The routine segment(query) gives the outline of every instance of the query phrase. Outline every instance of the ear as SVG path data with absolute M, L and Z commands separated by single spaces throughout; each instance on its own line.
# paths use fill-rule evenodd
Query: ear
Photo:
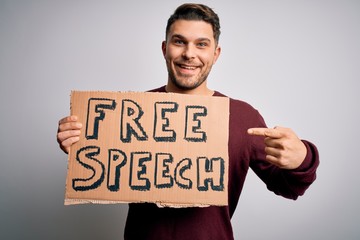
M 166 41 L 163 41 L 162 44 L 161 48 L 162 47 L 163 56 L 165 57 L 166 53 Z
M 221 51 L 221 47 L 219 46 L 217 46 L 214 53 L 214 59 L 213 64 L 215 64 L 220 55 Z

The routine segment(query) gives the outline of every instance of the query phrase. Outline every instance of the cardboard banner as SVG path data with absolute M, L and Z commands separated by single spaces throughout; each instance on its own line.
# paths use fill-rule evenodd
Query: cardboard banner
M 225 97 L 218 97 L 198 96 L 168 93 L 157 93 L 73 91 L 71 95 L 71 115 L 76 115 L 83 125 L 80 140 L 71 147 L 68 163 L 68 173 L 66 182 L 65 205 L 85 203 L 110 203 L 151 202 L 166 206 L 179 206 L 228 205 L 228 140 L 229 118 L 229 99 Z

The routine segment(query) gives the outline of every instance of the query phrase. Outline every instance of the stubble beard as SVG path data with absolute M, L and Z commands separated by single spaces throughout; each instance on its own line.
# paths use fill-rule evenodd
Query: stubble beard
M 188 76 L 182 76 L 178 78 L 172 69 L 168 66 L 168 76 L 170 80 L 178 89 L 185 90 L 191 90 L 195 89 L 200 86 L 206 81 L 208 76 L 211 69 L 211 68 L 207 71 L 203 73 L 198 76 L 192 76 L 186 77 Z M 198 78 L 192 81 L 187 81 L 191 78 Z

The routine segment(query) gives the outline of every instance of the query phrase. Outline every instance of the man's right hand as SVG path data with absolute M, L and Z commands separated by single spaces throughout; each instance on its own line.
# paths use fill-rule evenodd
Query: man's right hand
M 67 116 L 59 121 L 58 128 L 57 136 L 57 140 L 61 149 L 66 153 L 69 153 L 70 149 L 70 146 L 76 142 L 79 141 L 79 137 L 81 132 L 82 125 L 81 123 L 76 120 L 78 120 L 77 116 Z

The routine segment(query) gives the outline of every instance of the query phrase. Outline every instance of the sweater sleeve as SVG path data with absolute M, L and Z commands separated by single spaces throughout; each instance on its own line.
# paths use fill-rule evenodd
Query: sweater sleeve
M 319 156 L 318 151 L 315 145 L 308 141 L 302 140 L 307 149 L 307 154 L 302 164 L 297 169 L 291 170 L 282 169 L 270 163 L 265 160 L 266 155 L 264 142 L 262 137 L 250 138 L 251 143 L 251 152 L 250 167 L 260 178 L 266 185 L 268 189 L 278 195 L 291 199 L 296 200 L 299 196 L 303 195 L 308 188 L 316 179 L 316 171 L 319 164 Z M 258 125 L 264 127 L 265 123 L 259 113 L 258 119 L 259 119 Z

